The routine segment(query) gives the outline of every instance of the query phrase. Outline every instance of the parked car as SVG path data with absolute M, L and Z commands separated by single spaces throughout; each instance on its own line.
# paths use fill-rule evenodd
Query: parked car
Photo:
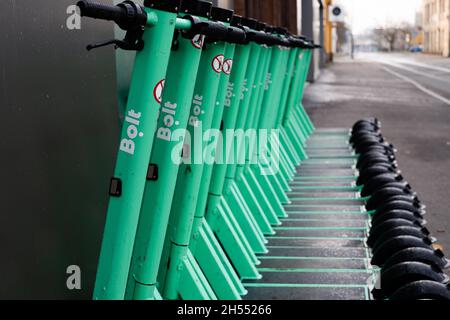
M 423 48 L 420 46 L 414 46 L 410 48 L 410 52 L 415 53 L 419 53 L 423 52 Z

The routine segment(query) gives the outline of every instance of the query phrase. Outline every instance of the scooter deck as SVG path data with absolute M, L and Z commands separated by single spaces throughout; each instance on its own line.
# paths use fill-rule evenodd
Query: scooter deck
M 260 280 L 244 282 L 249 294 L 244 298 L 250 300 L 276 300 L 280 299 L 309 300 L 370 300 L 370 288 L 373 284 L 375 270 L 370 264 L 370 251 L 365 244 L 370 224 L 370 218 L 364 208 L 364 200 L 360 196 L 356 185 L 357 173 L 354 167 L 356 159 L 348 143 L 348 130 L 342 129 L 318 131 L 310 137 L 306 150 L 310 158 L 302 163 L 291 185 L 292 191 L 289 195 L 292 203 L 284 207 L 289 217 L 281 219 L 282 225 L 274 228 L 276 235 L 268 237 L 268 255 L 258 256 L 262 264 L 257 267 L 263 278 Z

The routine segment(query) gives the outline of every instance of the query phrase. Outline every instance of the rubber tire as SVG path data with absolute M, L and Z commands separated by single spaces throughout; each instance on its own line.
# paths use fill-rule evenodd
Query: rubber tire
M 400 236 L 391 239 L 383 244 L 383 245 L 373 252 L 373 255 L 371 260 L 371 264 L 376 266 L 383 267 L 384 263 L 395 253 L 407 248 L 416 247 L 420 247 L 432 249 L 432 245 L 429 239 L 419 239 L 415 237 L 407 236 Z
M 423 248 L 409 248 L 400 251 L 396 253 L 391 257 L 387 260 L 383 268 L 388 268 L 399 263 L 403 262 L 412 261 L 416 261 L 426 263 L 430 265 L 434 265 L 433 264 L 442 269 L 446 269 L 450 267 L 450 261 L 446 259 L 442 251 L 440 250 L 434 250 Z

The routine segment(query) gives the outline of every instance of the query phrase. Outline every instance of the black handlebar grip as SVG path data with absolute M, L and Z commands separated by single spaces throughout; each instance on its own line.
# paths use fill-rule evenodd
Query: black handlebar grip
M 206 36 L 208 42 L 220 41 L 224 41 L 230 43 L 243 44 L 247 44 L 246 40 L 246 34 L 244 30 L 240 28 L 228 26 L 220 22 L 210 21 L 203 21 L 196 17 L 189 15 L 187 15 L 182 18 L 191 21 L 191 27 L 188 31 L 184 31 L 182 35 L 186 38 L 191 39 L 196 35 L 200 34 Z
M 229 43 L 238 44 L 248 44 L 248 41 L 246 41 L 246 34 L 244 30 L 236 27 L 226 26 L 220 23 L 213 22 L 209 24 L 210 26 L 205 33 L 211 41 L 224 41 Z
M 117 6 L 110 5 L 106 5 L 101 3 L 94 3 L 86 0 L 78 1 L 77 5 L 80 9 L 81 16 L 84 16 L 98 19 L 114 21 L 118 21 L 122 19 L 125 13 L 123 9 Z
M 269 45 L 269 46 L 281 44 L 280 39 L 276 36 L 265 32 L 252 30 L 248 29 L 247 32 L 247 36 L 249 40 L 257 43 L 263 45 L 261 44 Z
M 246 38 L 246 34 L 244 30 L 240 28 L 230 26 L 226 29 L 228 29 L 227 34 L 227 38 L 229 42 L 237 44 L 244 44 L 248 43 L 247 39 Z
M 128 30 L 138 28 L 145 25 L 147 21 L 147 14 L 144 9 L 144 8 L 128 0 L 121 3 L 115 6 L 91 2 L 86 0 L 82 0 L 77 3 L 77 5 L 80 9 L 81 16 L 85 16 L 98 19 L 114 21 L 121 29 Z

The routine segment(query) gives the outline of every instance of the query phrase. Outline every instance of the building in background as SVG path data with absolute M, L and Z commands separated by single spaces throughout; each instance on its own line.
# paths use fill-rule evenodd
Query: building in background
M 414 27 L 412 31 L 411 46 L 414 48 L 418 48 L 423 49 L 424 44 L 424 40 L 423 19 L 423 12 L 421 9 L 418 13 L 417 11 Z
M 423 0 L 423 18 L 424 40 L 424 51 L 429 53 L 438 54 L 448 57 L 450 54 L 450 0 Z

